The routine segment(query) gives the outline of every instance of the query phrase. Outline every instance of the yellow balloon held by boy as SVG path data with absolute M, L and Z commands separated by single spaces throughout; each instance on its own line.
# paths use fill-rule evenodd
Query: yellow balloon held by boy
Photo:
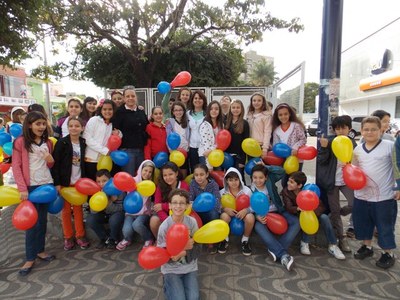
M 344 163 L 348 163 L 351 162 L 352 158 L 353 150 L 353 146 L 352 142 L 349 137 L 345 136 L 338 136 L 333 139 L 332 144 L 332 150 L 335 155 L 340 161 Z
M 197 230 L 193 236 L 193 238 L 196 243 L 207 244 L 212 244 L 220 242 L 226 238 L 229 234 L 230 228 L 229 230 L 229 226 L 225 221 L 221 220 L 214 220 L 204 225 L 198 230 Z
M 319 225 L 318 219 L 314 211 L 301 211 L 300 216 L 300 226 L 303 231 L 307 234 L 311 235 L 316 233 L 318 231 Z

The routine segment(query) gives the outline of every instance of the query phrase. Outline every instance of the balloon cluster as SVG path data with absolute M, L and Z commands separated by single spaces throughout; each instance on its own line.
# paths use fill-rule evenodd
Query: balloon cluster
M 302 191 L 300 191 L 296 198 L 297 206 L 301 209 L 300 216 L 300 226 L 304 232 L 311 235 L 316 233 L 318 231 L 319 225 L 318 219 L 314 211 L 319 205 L 319 190 L 318 186 L 314 184 L 305 185 Z
M 317 149 L 312 146 L 305 145 L 301 147 L 297 150 L 297 156 L 292 155 L 292 150 L 287 144 L 283 143 L 278 143 L 273 146 L 272 153 L 268 153 L 264 160 L 269 162 L 275 165 L 281 165 L 283 162 L 283 167 L 286 173 L 290 174 L 299 170 L 299 159 L 304 160 L 311 160 L 315 158 L 317 154 Z
M 191 75 L 189 72 L 185 71 L 180 71 L 175 77 L 171 83 L 165 82 L 167 81 L 161 81 L 157 86 L 158 91 L 162 94 L 165 94 L 169 92 L 174 88 L 178 86 L 184 86 L 190 83 L 191 79 Z
M 233 167 L 234 163 L 233 157 L 228 153 L 224 152 L 229 146 L 231 142 L 231 135 L 229 131 L 225 129 L 223 129 L 218 132 L 216 136 L 216 149 L 212 150 L 209 154 L 207 158 L 207 159 L 211 166 L 216 167 L 224 166 L 222 167 L 225 169 L 229 169 L 227 168 Z

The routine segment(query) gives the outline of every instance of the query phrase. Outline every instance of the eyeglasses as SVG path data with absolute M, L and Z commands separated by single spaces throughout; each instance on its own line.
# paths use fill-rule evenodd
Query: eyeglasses
M 185 206 L 188 204 L 185 202 L 171 202 L 171 205 L 174 206 Z

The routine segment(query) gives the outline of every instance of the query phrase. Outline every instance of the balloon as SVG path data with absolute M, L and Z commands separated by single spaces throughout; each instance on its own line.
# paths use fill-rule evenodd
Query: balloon
M 233 195 L 229 194 L 225 194 L 221 196 L 221 204 L 223 208 L 231 208 L 235 210 L 236 210 L 236 201 Z
M 100 191 L 96 193 L 89 199 L 89 205 L 92 211 L 99 212 L 104 210 L 107 206 L 108 202 L 108 198 L 106 194 L 104 192 Z
M 249 138 L 245 138 L 247 139 L 244 139 L 241 145 L 244 152 L 248 155 L 253 157 L 257 157 L 261 156 L 262 152 L 260 145 L 255 139 Z
M 21 203 L 20 194 L 19 190 L 16 188 L 9 186 L 0 186 L 0 207 L 7 206 L 8 206 Z
M 145 197 L 149 197 L 153 195 L 155 193 L 156 187 L 155 183 L 153 181 L 149 180 L 143 180 L 137 184 L 137 190 L 141 195 Z
M 179 134 L 175 132 L 171 132 L 173 133 L 168 134 L 167 139 L 167 143 L 168 147 L 172 150 L 176 150 L 179 146 L 181 142 L 181 138 Z
M 268 213 L 266 217 L 266 225 L 271 232 L 275 234 L 281 235 L 285 233 L 286 232 L 288 228 L 288 224 L 286 220 L 282 215 L 275 213 Z
M 261 192 L 256 192 L 252 194 L 250 200 L 250 204 L 252 208 L 257 215 L 264 216 L 268 213 L 269 209 L 269 201 L 268 196 Z
M 97 170 L 105 169 L 109 171 L 110 172 L 112 168 L 112 161 L 110 156 L 106 155 L 101 155 L 97 164 Z
M 353 145 L 349 137 L 341 135 L 335 137 L 332 142 L 332 150 L 335 155 L 340 161 L 344 163 L 348 163 L 351 161 L 353 152 Z
M 9 129 L 9 133 L 15 138 L 16 138 L 22 135 L 23 131 L 22 130 L 22 124 L 17 123 L 13 123 L 10 127 Z
M 250 207 L 250 198 L 249 196 L 245 194 L 240 194 L 236 199 L 236 210 L 239 211 L 246 208 Z
M 57 198 L 57 191 L 53 184 L 48 184 L 40 186 L 30 193 L 29 192 L 28 198 L 31 202 L 38 203 L 49 203 L 53 201 Z
M 314 146 L 310 146 L 304 145 L 298 149 L 297 154 L 298 159 L 309 160 L 310 160 L 314 159 L 317 155 L 317 150 Z
M 310 235 L 314 234 L 318 231 L 319 225 L 318 220 L 314 212 L 315 211 L 301 211 L 300 214 L 300 226 L 303 231 L 304 232 Z
M 140 266 L 144 269 L 148 269 L 149 270 L 157 268 L 164 264 L 168 262 L 170 258 L 170 256 L 165 248 L 162 248 L 151 246 L 144 248 L 139 252 L 138 258 L 138 262 Z
M 153 175 L 154 179 L 153 182 L 158 182 L 158 180 L 160 176 L 160 169 L 156 168 L 154 170 L 154 177 Z
M 110 178 L 105 185 L 104 184 L 103 190 L 107 195 L 112 196 L 118 196 L 122 194 L 123 192 L 115 187 L 113 180 L 113 178 Z
M 160 94 L 165 94 L 171 91 L 171 87 L 170 83 L 169 83 L 165 81 L 161 81 L 157 86 L 157 88 Z
M 195 199 L 192 206 L 192 209 L 197 212 L 207 212 L 211 210 L 215 207 L 216 201 L 216 199 L 214 195 L 208 192 L 204 192 L 200 194 L 195 198 Z
M 75 187 L 65 187 L 61 189 L 60 193 L 63 198 L 70 203 L 70 204 L 79 206 L 80 205 L 84 204 L 87 200 L 87 195 L 85 195 L 81 193 L 78 192 Z
M 290 156 L 292 151 L 290 147 L 287 144 L 283 143 L 278 143 L 273 146 L 272 150 L 275 155 L 282 158 L 286 158 Z
M 117 135 L 111 135 L 108 140 L 107 143 L 107 148 L 108 148 L 110 152 L 117 150 L 121 145 L 122 141 L 121 137 L 120 137 Z
M 185 160 L 185 158 L 183 154 L 179 151 L 178 150 L 174 150 L 170 152 L 169 159 L 170 161 L 175 163 L 178 167 L 180 167 L 184 164 Z
M 195 219 L 197 223 L 199 229 L 200 228 L 203 226 L 202 218 L 201 220 L 200 216 L 193 210 L 192 209 L 189 215 Z
M 222 188 L 224 187 L 224 175 L 225 175 L 224 171 L 210 171 L 210 173 L 211 177 L 215 180 L 219 187 Z
M 216 141 L 217 149 L 224 151 L 228 148 L 231 142 L 231 134 L 228 130 L 224 129 L 218 132 L 216 136 Z
M 212 244 L 220 242 L 224 240 L 229 234 L 229 225 L 225 222 L 222 220 L 214 220 L 204 225 L 198 230 L 194 234 L 193 238 L 196 243 L 208 244 Z
M 242 236 L 244 232 L 244 223 L 241 219 L 234 217 L 231 220 L 229 227 L 230 227 L 230 231 L 233 235 Z
M 79 178 L 75 184 L 75 187 L 77 191 L 85 195 L 93 195 L 98 192 L 101 191 L 101 187 L 96 182 L 91 179 L 87 178 Z
M 11 165 L 10 163 L 1 163 L 0 166 L 0 170 L 2 174 L 4 174 L 10 169 Z
M 183 154 L 185 158 L 185 161 L 187 159 L 188 155 L 187 151 L 185 149 L 181 148 L 177 148 L 177 150 Z
M 186 225 L 182 223 L 174 223 L 168 230 L 166 236 L 166 249 L 170 256 L 175 256 L 179 254 L 179 253 L 183 251 L 189 239 L 189 231 Z
M 189 205 L 188 206 L 185 211 L 184 214 L 188 216 L 191 214 L 192 210 L 192 205 L 191 204 Z
M 290 174 L 299 170 L 299 162 L 297 157 L 295 156 L 291 156 L 287 157 L 283 166 L 284 169 L 287 174 Z
M 160 168 L 167 162 L 169 158 L 168 157 L 168 153 L 166 152 L 158 152 L 153 159 L 154 165 L 155 163 L 156 168 Z
M 351 164 L 346 164 L 344 168 L 343 169 L 343 178 L 345 183 L 350 189 L 357 190 L 364 188 L 366 184 L 367 180 L 366 176 L 362 169 L 358 167 Z
M 229 168 L 234 166 L 234 159 L 232 155 L 226 152 L 224 152 L 224 159 L 223 163 L 221 167 L 226 170 L 229 169 Z
M 216 167 L 217 167 L 221 166 L 224 161 L 224 153 L 223 151 L 218 149 L 215 149 L 211 151 L 208 156 L 207 159 L 211 166 Z
M 298 194 L 296 198 L 296 202 L 298 207 L 302 210 L 307 211 L 312 211 L 319 207 L 319 199 L 316 193 L 310 190 L 303 190 L 298 193 Z
M 253 167 L 259 162 L 261 162 L 261 158 L 257 157 L 258 158 L 253 158 L 249 160 L 247 164 L 245 166 L 245 170 L 246 174 L 251 175 Z
M 283 162 L 284 164 L 285 159 L 280 157 L 276 156 L 273 151 L 268 151 L 267 155 L 262 157 L 263 160 L 265 164 L 270 165 L 282 166 Z
M 7 143 L 12 141 L 12 138 L 10 134 L 4 132 L 0 132 L 0 146 L 2 146 Z
M 113 179 L 113 182 L 116 188 L 122 191 L 129 192 L 134 191 L 136 188 L 136 183 L 134 179 L 129 173 L 125 172 L 119 172 L 117 173 L 116 173 Z
M 57 139 L 54 137 L 49 137 L 49 141 L 50 139 L 53 145 L 53 149 L 54 149 L 57 142 Z
M 189 72 L 185 71 L 180 71 L 182 72 L 179 72 L 170 84 L 172 88 L 179 86 L 184 86 L 190 83 L 191 79 L 191 75 Z
M 309 190 L 315 192 L 319 199 L 321 193 L 319 188 L 316 184 L 310 183 L 306 184 L 305 184 L 302 190 Z
M 142 209 L 143 205 L 143 200 L 139 193 L 136 191 L 129 193 L 128 194 L 124 199 L 123 203 L 124 211 L 127 213 L 131 214 L 135 214 L 139 212 Z
M 59 195 L 56 199 L 48 204 L 48 212 L 52 214 L 57 214 L 62 211 L 62 210 L 64 206 L 64 199 L 60 196 Z
M 12 223 L 14 227 L 20 230 L 27 230 L 33 227 L 36 223 L 38 219 L 38 214 L 36 209 L 32 203 L 33 202 L 27 201 L 22 201 L 17 207 L 14 212 L 12 218 Z
M 194 174 L 189 174 L 184 180 L 189 186 L 193 178 Z
M 8 155 L 11 156 L 12 154 L 13 143 L 12 142 L 8 142 L 6 143 L 2 146 L 3 148 L 3 152 Z
M 124 151 L 118 150 L 116 150 L 112 152 L 111 151 L 110 156 L 111 158 L 114 163 L 119 166 L 124 166 L 128 164 L 130 159 L 129 155 Z

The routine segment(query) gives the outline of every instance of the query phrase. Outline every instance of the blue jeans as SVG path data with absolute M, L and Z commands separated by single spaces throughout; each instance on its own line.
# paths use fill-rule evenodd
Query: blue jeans
M 332 224 L 331 224 L 329 216 L 325 214 L 322 214 L 318 219 L 324 231 L 329 244 L 337 244 L 337 239 Z M 303 242 L 309 243 L 310 239 L 310 235 L 307 234 L 303 232 L 302 239 Z
M 275 254 L 277 258 L 281 258 L 285 254 L 286 254 L 289 247 L 293 241 L 300 230 L 299 219 L 295 216 L 285 211 L 281 215 L 286 219 L 288 224 L 288 228 L 286 232 L 278 238 L 274 234 L 270 232 L 266 225 L 256 221 L 255 226 L 255 231 L 261 238 L 268 249 Z
M 199 289 L 197 277 L 197 271 L 196 271 L 185 274 L 173 274 L 171 273 L 163 275 L 164 281 L 164 287 L 163 287 L 165 298 L 168 300 L 191 300 L 200 299 L 199 293 Z
M 115 241 L 119 241 L 123 222 L 124 222 L 124 211 L 119 211 L 121 212 L 116 212 L 108 216 L 105 212 L 94 213 L 90 213 L 86 218 L 86 222 L 91 229 L 95 231 L 96 235 L 98 236 L 100 240 L 106 240 L 108 236 Z M 104 225 L 109 223 L 110 230 L 110 234 L 109 236 Z
M 215 220 L 219 219 L 220 215 L 215 209 L 213 209 L 207 212 L 197 212 L 197 213 L 200 217 L 203 223 L 204 224 L 205 224 L 213 220 Z
M 129 160 L 128 164 L 122 167 L 122 171 L 126 172 L 134 176 L 137 170 L 140 165 L 144 160 L 144 153 L 143 149 L 135 148 L 121 148 L 120 150 L 124 151 L 128 154 L 129 158 Z
M 132 241 L 134 231 L 136 231 L 142 238 L 145 241 L 151 240 L 153 236 L 148 226 L 149 222 L 150 216 L 146 215 L 141 215 L 135 216 L 129 215 L 125 215 L 125 218 L 122 230 L 123 234 L 125 240 L 130 241 Z

